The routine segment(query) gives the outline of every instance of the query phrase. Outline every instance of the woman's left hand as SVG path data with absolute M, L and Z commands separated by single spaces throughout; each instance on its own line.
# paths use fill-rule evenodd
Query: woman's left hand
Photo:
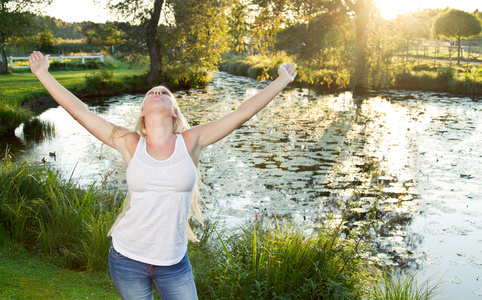
M 288 82 L 293 82 L 297 74 L 296 71 L 296 65 L 293 63 L 288 63 L 286 64 L 282 64 L 279 69 L 278 73 L 280 77 L 285 77 L 290 81 Z

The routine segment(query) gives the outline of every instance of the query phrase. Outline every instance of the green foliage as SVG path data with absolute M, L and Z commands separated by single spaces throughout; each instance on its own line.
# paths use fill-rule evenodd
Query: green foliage
M 474 15 L 460 10 L 452 9 L 448 9 L 441 13 L 436 17 L 434 21 L 433 28 L 434 35 L 441 35 L 447 38 L 456 38 L 459 42 L 461 37 L 468 37 L 478 35 L 482 30 L 482 25 L 480 20 Z
M 22 123 L 30 119 L 33 115 L 31 112 L 23 108 L 18 107 L 5 103 L 0 106 L 0 136 L 13 136 L 16 128 Z
M 117 45 L 124 41 L 125 37 L 125 33 L 120 29 L 118 28 L 117 23 L 113 22 L 107 22 L 103 24 L 96 23 L 90 22 L 85 22 L 82 26 L 82 32 L 86 37 L 86 43 L 95 46 L 106 46 Z
M 42 121 L 35 117 L 28 120 L 24 123 L 23 130 L 24 136 L 28 139 L 38 142 L 46 138 L 52 138 L 55 134 L 55 129 L 53 123 L 46 121 Z
M 113 72 L 104 69 L 94 72 L 85 76 L 85 82 L 77 88 L 77 93 L 84 93 L 90 96 L 104 96 L 117 95 L 123 92 L 125 88 L 123 81 L 114 78 Z
M 109 62 L 102 62 L 95 60 L 88 60 L 83 64 L 79 62 L 66 62 L 54 61 L 50 63 L 49 70 L 52 71 L 62 71 L 85 70 L 109 69 L 110 69 L 114 68 L 113 64 Z
M 420 284 L 417 281 L 416 273 L 407 273 L 403 275 L 391 273 L 384 269 L 381 277 L 372 287 L 369 294 L 369 299 L 376 300 L 424 300 L 437 299 L 442 294 L 440 290 L 441 286 L 440 281 L 434 284 L 430 283 L 433 279 L 429 278 Z
M 365 276 L 363 260 L 353 250 L 355 245 L 328 234 L 329 230 L 307 235 L 291 226 L 279 224 L 269 225 L 258 221 L 243 228 L 239 233 L 226 237 L 220 236 L 214 227 L 208 228 L 205 234 L 215 235 L 213 239 L 203 236 L 204 242 L 192 246 L 190 250 L 200 297 L 208 299 L 226 299 L 232 297 L 244 299 L 361 299 L 365 290 L 364 285 L 369 278 Z
M 6 59 L 6 45 L 12 38 L 16 38 L 24 36 L 35 35 L 38 31 L 34 30 L 33 26 L 33 21 L 34 11 L 37 11 L 39 5 L 50 4 L 52 0 L 11 0 L 7 1 L 2 1 L 0 8 L 0 74 L 8 74 L 8 67 Z
M 74 183 L 61 180 L 57 175 L 40 164 L 36 165 L 25 161 L 19 162 L 5 159 L 0 162 L 0 219 L 2 224 L 8 231 L 14 241 L 21 244 L 29 249 L 34 249 L 58 258 L 59 261 L 63 261 L 65 265 L 90 269 L 105 270 L 108 247 L 110 240 L 107 236 L 108 229 L 114 218 L 120 203 L 119 199 L 93 186 L 86 190 L 76 187 Z

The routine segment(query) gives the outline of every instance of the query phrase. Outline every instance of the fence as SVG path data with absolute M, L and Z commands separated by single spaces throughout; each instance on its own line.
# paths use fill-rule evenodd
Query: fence
M 457 45 L 452 42 L 423 42 L 421 43 L 408 45 L 399 49 L 398 55 L 413 56 L 423 58 L 454 59 L 458 58 L 458 49 Z M 482 59 L 482 46 L 478 45 L 470 45 L 462 43 L 460 51 L 460 60 L 473 60 L 477 61 Z
M 104 62 L 104 57 L 103 53 L 98 55 L 92 55 L 88 56 L 84 55 L 80 56 L 65 56 L 61 55 L 57 56 L 51 56 L 50 55 L 49 60 L 51 60 L 59 59 L 61 63 L 65 62 L 62 60 L 67 59 L 81 59 L 83 64 L 85 63 L 85 59 L 88 58 L 99 58 L 101 62 Z M 9 56 L 9 62 L 10 68 L 14 69 L 15 68 L 27 68 L 30 66 L 13 66 L 14 60 L 28 60 L 28 57 L 17 57 Z

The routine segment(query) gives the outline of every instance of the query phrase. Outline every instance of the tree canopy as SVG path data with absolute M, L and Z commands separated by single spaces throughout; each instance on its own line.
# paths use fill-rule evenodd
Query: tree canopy
M 433 28 L 434 35 L 439 36 L 443 36 L 447 38 L 453 38 L 457 40 L 458 46 L 458 59 L 460 59 L 460 42 L 461 38 L 466 38 L 477 35 L 482 31 L 482 27 L 481 22 L 474 14 L 469 13 L 459 10 L 453 9 L 449 9 L 444 11 L 437 16 L 434 21 Z
M 52 0 L 2 0 L 0 8 L 0 74 L 5 74 L 9 72 L 8 68 L 8 64 L 6 56 L 6 45 L 9 39 L 16 37 L 21 37 L 29 34 L 33 34 L 32 27 L 33 21 L 33 17 L 37 12 L 39 7 L 43 5 L 47 5 L 51 4 Z

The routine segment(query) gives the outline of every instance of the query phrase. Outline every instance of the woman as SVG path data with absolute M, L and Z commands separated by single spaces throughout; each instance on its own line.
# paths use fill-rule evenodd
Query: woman
M 266 88 L 244 102 L 234 111 L 218 120 L 190 128 L 181 113 L 172 93 L 163 86 L 155 87 L 148 91 L 142 104 L 141 113 L 134 132 L 108 122 L 88 109 L 84 103 L 57 82 L 48 72 L 49 62 L 48 57 L 35 50 L 29 57 L 30 69 L 56 101 L 77 121 L 99 140 L 120 152 L 127 166 L 126 175 L 130 200 L 124 212 L 116 222 L 112 231 L 112 243 L 109 253 L 109 270 L 122 299 L 152 299 L 152 280 L 163 299 L 197 299 L 195 283 L 187 254 L 187 244 L 188 232 L 186 228 L 191 203 L 196 186 L 197 168 L 202 150 L 207 146 L 220 140 L 242 125 L 273 100 L 296 77 L 295 64 L 282 64 L 278 72 L 280 76 Z

